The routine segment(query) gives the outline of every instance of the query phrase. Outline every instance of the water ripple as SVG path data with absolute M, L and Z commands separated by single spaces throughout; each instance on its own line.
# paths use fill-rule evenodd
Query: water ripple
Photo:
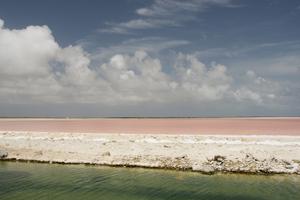
M 265 200 L 269 199 L 276 200 L 300 199 L 300 177 L 295 175 L 291 176 L 286 175 L 266 176 L 244 175 L 219 175 L 207 176 L 196 173 L 158 170 L 99 167 L 91 167 L 76 165 L 67 166 L 63 165 L 38 164 L 26 163 L 0 162 L 0 199 L 11 200 L 27 200 L 37 199 L 41 200 L 56 199 L 71 200 L 88 199 L 111 200 L 149 200 L 155 200 L 170 199 L 174 200 L 183 199 L 194 200 L 198 199 L 213 200 L 229 199 L 236 200 L 240 199 L 247 200 Z

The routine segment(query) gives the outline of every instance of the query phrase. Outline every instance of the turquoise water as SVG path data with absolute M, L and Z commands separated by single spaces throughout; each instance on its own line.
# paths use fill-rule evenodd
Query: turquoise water
M 159 200 L 172 199 L 176 200 L 180 199 L 187 200 L 224 200 L 228 199 L 237 200 L 280 200 L 278 199 L 287 200 L 289 199 L 296 200 L 300 199 L 300 176 L 292 175 L 259 176 L 253 175 L 236 175 L 230 174 L 214 175 L 210 176 L 197 173 L 162 170 L 105 167 L 74 165 L 65 165 L 28 163 L 6 162 L 0 162 L 0 200 L 32 200 L 36 199 L 43 200 L 49 199 L 66 200 L 70 199 L 75 200 L 95 199 L 104 200 Z

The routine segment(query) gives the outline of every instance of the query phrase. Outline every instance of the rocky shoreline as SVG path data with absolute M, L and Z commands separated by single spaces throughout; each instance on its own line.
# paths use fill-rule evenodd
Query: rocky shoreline
M 283 173 L 290 174 L 300 174 L 300 136 L 239 136 L 197 135 L 164 135 L 136 134 L 106 134 L 84 133 L 62 133 L 30 132 L 15 132 L 0 131 L 0 160 L 14 160 L 69 164 L 87 164 L 116 166 L 137 167 L 160 168 L 195 171 L 208 174 L 212 174 L 216 172 L 267 174 Z

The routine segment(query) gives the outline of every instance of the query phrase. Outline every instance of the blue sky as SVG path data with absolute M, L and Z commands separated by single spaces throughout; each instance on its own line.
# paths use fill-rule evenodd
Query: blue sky
M 300 2 L 296 0 L 184 0 L 134 0 L 86 1 L 30 0 L 26 1 L 2 0 L 0 8 L 0 77 L 0 115 L 5 116 L 250 116 L 295 116 L 300 114 L 299 96 L 300 90 Z

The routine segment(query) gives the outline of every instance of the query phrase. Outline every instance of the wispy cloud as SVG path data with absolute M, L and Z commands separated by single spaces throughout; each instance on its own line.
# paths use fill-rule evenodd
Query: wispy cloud
M 272 50 L 274 54 L 275 50 L 279 50 L 281 53 L 284 49 L 285 52 L 300 52 L 300 40 L 293 40 L 291 41 L 284 41 L 268 43 L 255 44 L 244 46 L 229 48 L 215 48 L 198 51 L 194 54 L 196 54 L 201 58 L 207 58 L 226 57 L 230 58 L 234 57 L 237 57 L 243 55 L 247 55 L 263 51 L 268 51 Z
M 94 51 L 92 55 L 93 59 L 102 60 L 102 61 L 116 54 L 132 54 L 137 51 L 145 51 L 152 54 L 155 53 L 159 53 L 164 50 L 173 48 L 190 44 L 190 42 L 186 40 L 173 40 L 161 37 L 143 37 L 145 38 L 132 39 L 126 40 L 121 43 L 117 45 L 112 45 L 108 47 L 101 47 Z
M 147 7 L 140 8 L 135 11 L 138 17 L 125 22 L 117 23 L 107 23 L 107 27 L 99 30 L 101 32 L 105 32 L 123 34 L 127 34 L 134 30 L 149 29 L 165 27 L 170 27 L 181 26 L 184 22 L 195 19 L 195 14 L 198 12 L 202 12 L 213 6 L 234 7 L 233 0 L 187 0 L 183 1 L 179 0 L 154 0 L 152 4 Z
M 232 0 L 188 0 L 184 1 L 178 0 L 155 0 L 153 4 L 151 6 L 137 9 L 136 13 L 142 16 L 152 17 L 173 16 L 176 14 L 184 12 L 192 12 L 203 11 L 208 8 L 212 6 L 228 6 L 232 5 Z
M 176 22 L 177 21 L 162 19 L 135 19 L 126 22 L 120 23 L 106 23 L 108 27 L 109 28 L 101 29 L 98 31 L 101 32 L 113 33 L 126 34 L 130 34 L 130 32 L 129 30 L 147 29 L 156 28 L 164 26 L 177 26 L 181 25 Z

